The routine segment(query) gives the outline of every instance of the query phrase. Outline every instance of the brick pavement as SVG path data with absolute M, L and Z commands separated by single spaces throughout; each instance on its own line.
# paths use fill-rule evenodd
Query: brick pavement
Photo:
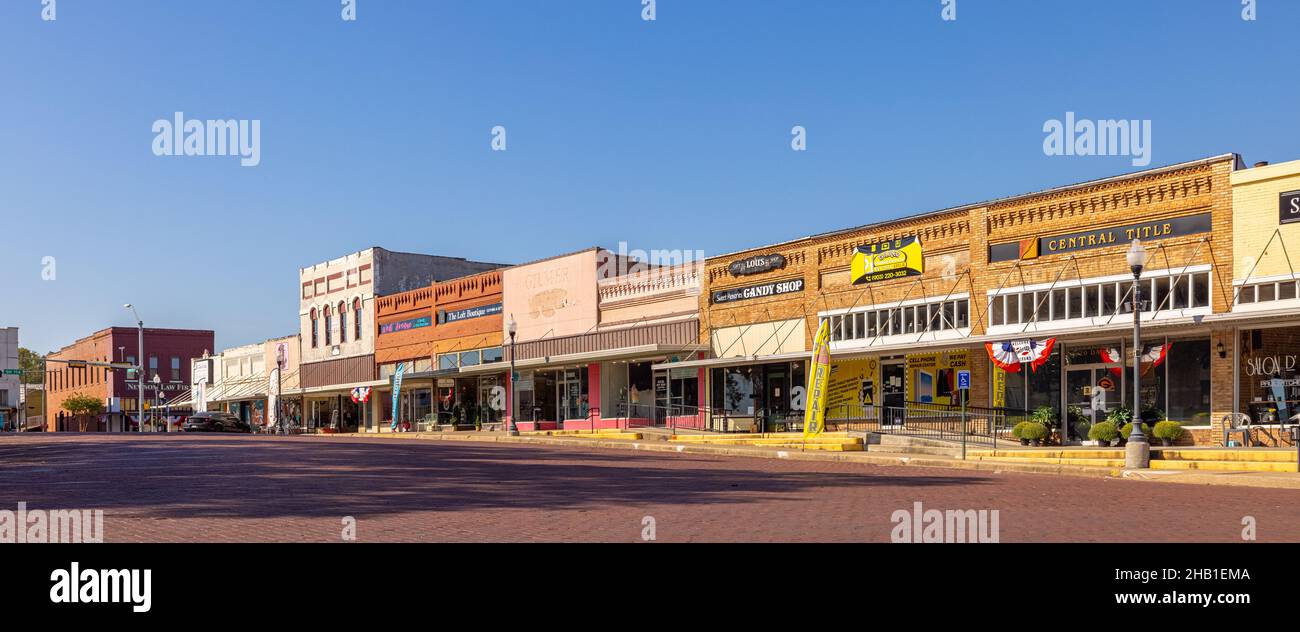
M 889 541 L 891 513 L 921 500 L 927 509 L 999 509 L 1002 541 L 1120 541 L 1140 532 L 1149 541 L 1240 541 L 1242 516 L 1255 516 L 1260 541 L 1300 541 L 1297 491 L 1148 483 L 1121 480 L 664 453 L 631 453 L 572 447 L 345 438 L 329 439 L 228 436 L 36 434 L 0 437 L 0 508 L 12 509 L 22 500 L 32 508 L 104 509 L 106 541 L 340 542 L 343 516 L 356 517 L 358 541 L 418 542 L 469 541 L 640 541 L 644 516 L 654 516 L 658 541 Z

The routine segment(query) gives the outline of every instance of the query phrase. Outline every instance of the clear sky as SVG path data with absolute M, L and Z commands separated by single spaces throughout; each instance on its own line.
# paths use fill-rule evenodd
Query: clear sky
M 23 345 L 47 352 L 104 326 L 134 324 L 121 304 L 133 301 L 149 326 L 215 329 L 218 349 L 296 332 L 297 268 L 371 246 L 516 263 L 594 245 L 697 249 L 711 255 L 935 209 L 1134 171 L 1130 157 L 1046 156 L 1043 123 L 1075 111 L 1080 118 L 1152 120 L 1152 167 L 1236 151 L 1248 162 L 1300 159 L 1299 1 L 1258 0 L 1257 21 L 1243 21 L 1241 0 L 958 0 L 957 21 L 941 19 L 942 0 L 657 0 L 655 22 L 642 21 L 641 0 L 357 0 L 357 21 L 342 21 L 340 0 L 57 0 L 56 21 L 41 21 L 41 0 L 2 0 L 0 18 L 0 325 L 18 325 Z M 243 168 L 236 157 L 155 157 L 152 124 L 179 111 L 192 118 L 261 120 L 261 165 Z M 506 127 L 507 152 L 491 151 L 491 128 Z M 791 128 L 807 129 L 807 152 L 791 150 Z M 55 257 L 57 278 L 41 279 L 45 256 Z

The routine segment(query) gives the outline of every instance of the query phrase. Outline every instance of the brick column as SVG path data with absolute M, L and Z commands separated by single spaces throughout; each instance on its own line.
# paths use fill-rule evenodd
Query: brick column
M 600 363 L 590 363 L 588 366 L 588 405 L 589 409 L 599 409 L 601 406 L 601 367 Z M 591 418 L 592 428 L 594 429 L 602 417 L 604 411 L 598 410 L 597 414 Z
M 1234 351 L 1238 341 L 1231 329 L 1213 331 L 1210 339 L 1211 353 L 1211 422 L 1210 445 L 1219 445 L 1223 444 L 1224 418 L 1236 409 L 1234 373 Z M 1220 342 L 1227 357 L 1220 358 L 1218 351 Z

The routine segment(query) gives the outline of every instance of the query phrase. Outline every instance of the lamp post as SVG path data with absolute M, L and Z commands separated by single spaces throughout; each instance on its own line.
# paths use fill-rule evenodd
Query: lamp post
M 154 419 L 152 425 L 156 425 L 157 419 L 157 409 L 162 403 L 162 390 L 161 379 L 159 375 L 155 374 L 152 379 L 152 382 L 155 387 L 156 392 L 155 397 Z
M 1141 294 L 1140 277 L 1146 261 L 1146 252 L 1139 239 L 1134 239 L 1126 255 L 1126 260 L 1134 276 L 1134 290 L 1132 299 L 1133 323 L 1133 388 L 1132 429 L 1126 445 L 1125 464 L 1127 469 L 1145 469 L 1149 467 L 1150 455 L 1150 445 L 1142 429 L 1140 384 L 1141 378 L 1141 326 L 1140 322 L 1141 306 Z
M 137 393 L 137 415 L 139 423 L 139 431 L 144 432 L 144 411 L 143 407 L 144 399 L 144 387 L 145 381 L 143 369 L 144 364 L 143 343 L 143 323 L 137 312 L 131 303 L 126 303 L 123 308 L 131 310 L 137 321 L 138 331 L 138 354 L 136 367 L 138 392 Z
M 507 330 L 510 340 L 510 377 L 509 381 L 510 415 L 510 424 L 508 434 L 511 436 L 518 436 L 519 433 L 517 428 L 516 419 L 518 411 L 516 397 L 515 398 L 517 374 L 515 370 L 516 352 L 515 341 L 517 330 L 517 323 L 511 314 L 507 323 Z

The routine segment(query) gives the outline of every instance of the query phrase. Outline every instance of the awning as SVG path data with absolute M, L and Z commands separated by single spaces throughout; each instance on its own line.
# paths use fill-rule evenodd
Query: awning
M 686 368 L 705 367 L 738 366 L 786 362 L 811 358 L 811 351 L 800 351 L 760 356 L 740 356 L 704 359 L 688 361 L 660 363 L 652 366 L 652 370 L 664 370 Z
M 652 344 L 590 352 L 523 359 L 515 363 L 516 369 L 531 369 L 609 361 L 626 360 L 683 353 L 695 353 L 709 350 L 708 345 L 693 344 L 681 345 L 668 345 L 656 343 Z M 495 372 L 509 372 L 509 362 L 494 363 L 460 368 L 460 374 L 479 374 Z M 681 362 L 674 365 L 681 366 Z

